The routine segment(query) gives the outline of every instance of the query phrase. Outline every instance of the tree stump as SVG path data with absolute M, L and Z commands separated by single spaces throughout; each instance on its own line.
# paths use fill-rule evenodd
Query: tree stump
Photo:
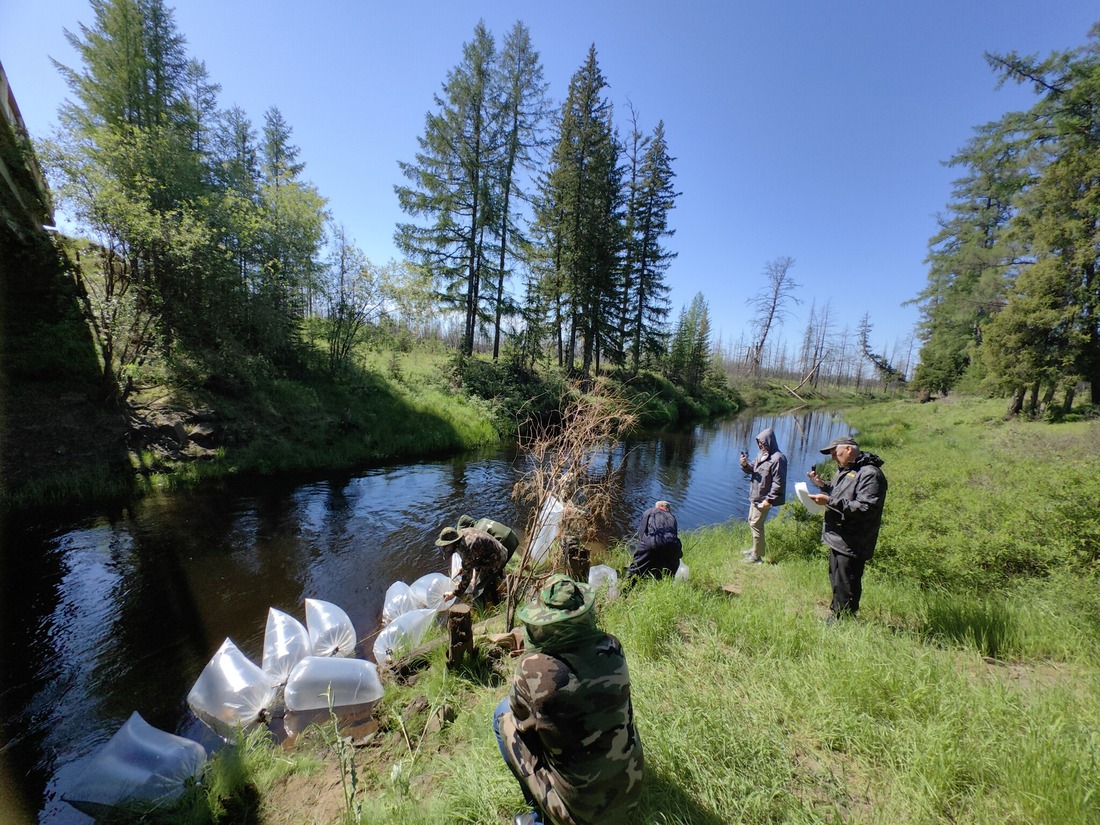
M 471 609 L 469 605 L 461 603 L 455 603 L 447 611 L 449 638 L 446 660 L 448 669 L 453 669 L 461 666 L 467 656 L 471 655 L 473 651 L 473 635 Z
M 564 558 L 566 574 L 575 581 L 588 582 L 590 567 L 590 554 L 588 548 L 584 545 L 575 536 L 563 536 L 561 540 L 561 547 Z

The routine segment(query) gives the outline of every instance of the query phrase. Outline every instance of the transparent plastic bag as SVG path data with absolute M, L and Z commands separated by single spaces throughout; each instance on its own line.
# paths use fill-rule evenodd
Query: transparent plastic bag
M 436 611 L 430 608 L 422 608 L 408 611 L 381 630 L 374 643 L 373 650 L 376 664 L 382 665 L 392 661 L 417 645 L 424 638 L 436 615 Z
M 196 716 L 225 738 L 231 737 L 235 728 L 246 726 L 256 721 L 272 707 L 277 693 L 274 677 L 250 661 L 228 637 L 206 666 L 187 696 L 187 702 Z
M 355 630 L 346 612 L 336 605 L 326 601 L 305 598 L 306 623 L 314 656 L 332 656 L 349 657 L 354 655 L 357 639 Z
M 454 553 L 451 557 L 451 582 L 452 588 L 458 584 L 462 571 L 462 562 L 460 554 Z M 476 593 L 478 582 L 478 578 L 476 570 L 472 572 L 470 582 L 467 593 Z
M 409 585 L 402 581 L 396 581 L 386 590 L 382 614 L 382 624 L 386 625 L 410 610 L 415 609 L 419 606 L 410 591 Z
M 299 661 L 312 653 L 312 645 L 307 629 L 297 619 L 271 606 L 268 614 L 261 667 L 274 678 L 276 685 L 285 685 L 290 672 Z
M 287 709 L 291 711 L 302 711 L 353 705 L 376 701 L 382 697 L 383 689 L 375 663 L 360 659 L 310 656 L 303 659 L 296 665 L 291 673 L 285 688 L 285 700 Z
M 536 524 L 538 525 L 535 535 L 530 544 L 530 557 L 535 566 L 544 563 L 547 559 L 550 547 L 557 538 L 560 529 L 564 506 L 555 496 L 549 496 L 541 508 Z
M 150 726 L 135 710 L 127 721 L 90 761 L 77 780 L 63 795 L 64 801 L 91 817 L 103 816 L 116 806 L 139 801 L 158 803 L 170 801 L 181 795 L 189 779 L 198 776 L 206 762 L 206 752 L 198 742 Z
M 452 582 L 445 574 L 433 572 L 422 576 L 410 585 L 410 593 L 418 607 L 429 608 L 438 611 L 445 610 L 449 603 L 444 600 L 444 595 L 453 590 Z
M 595 589 L 606 586 L 609 598 L 615 598 L 619 595 L 618 582 L 618 573 L 608 565 L 598 564 L 591 567 L 589 571 L 589 583 Z
M 686 581 L 689 577 L 690 571 L 687 565 L 681 560 L 675 574 L 675 580 L 680 581 Z

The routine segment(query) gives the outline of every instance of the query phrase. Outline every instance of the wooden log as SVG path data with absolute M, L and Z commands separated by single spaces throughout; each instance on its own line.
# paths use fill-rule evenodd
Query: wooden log
M 449 639 L 446 659 L 448 670 L 460 667 L 465 660 L 473 651 L 473 633 L 471 611 L 469 604 L 457 603 L 448 608 L 447 616 Z

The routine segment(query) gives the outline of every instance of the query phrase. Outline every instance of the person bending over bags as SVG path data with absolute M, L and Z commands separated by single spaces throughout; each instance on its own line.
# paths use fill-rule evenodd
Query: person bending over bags
M 514 825 L 614 825 L 627 822 L 641 792 L 644 764 L 642 745 L 634 724 L 627 664 L 619 639 L 597 628 L 594 612 L 595 589 L 561 574 L 551 576 L 534 601 L 520 607 L 516 614 L 524 629 L 524 654 L 518 662 L 509 693 L 495 709 L 493 724 L 501 754 L 518 782 L 531 811 L 514 817 Z
M 443 527 L 435 544 L 442 549 L 459 553 L 461 560 L 461 575 L 454 591 L 445 594 L 443 599 L 461 598 L 470 586 L 475 570 L 483 586 L 482 591 L 487 604 L 496 604 L 500 598 L 500 586 L 504 573 L 504 568 L 511 554 L 503 544 L 486 532 L 470 527 L 459 529 L 452 527 Z
M 666 575 L 675 575 L 682 556 L 682 543 L 678 536 L 678 527 L 676 518 L 670 511 L 670 503 L 665 500 L 658 500 L 654 507 L 647 509 L 641 518 L 637 538 L 637 546 L 626 574 L 628 579 L 648 575 L 659 580 Z

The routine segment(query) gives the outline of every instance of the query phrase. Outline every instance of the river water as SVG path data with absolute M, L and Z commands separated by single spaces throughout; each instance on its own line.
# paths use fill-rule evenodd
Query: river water
M 4 526 L 0 616 L 0 718 L 3 722 L 3 748 L 0 752 L 0 817 L 4 823 L 38 822 L 53 825 L 84 825 L 92 821 L 60 799 L 98 750 L 136 710 L 150 725 L 215 746 L 217 739 L 189 710 L 185 697 L 209 659 L 227 636 L 256 663 L 260 661 L 268 608 L 274 606 L 304 621 L 303 598 L 333 601 L 348 613 L 361 640 L 359 654 L 369 659 L 386 589 L 396 580 L 411 582 L 427 572 L 448 570 L 447 562 L 433 543 L 439 529 L 464 513 L 495 518 L 521 531 L 529 515 L 510 498 L 524 462 L 512 448 L 440 460 L 401 464 L 315 479 L 249 481 L 147 496 L 128 508 L 74 519 L 40 517 L 35 523 Z M 631 534 L 643 510 L 661 497 L 669 500 L 682 530 L 745 518 L 748 478 L 737 468 L 740 450 L 756 453 L 754 435 L 770 425 L 789 460 L 789 496 L 831 437 L 849 432 L 846 425 L 827 412 L 803 412 L 765 417 L 748 415 L 631 442 L 622 446 L 621 504 L 601 538 L 608 543 Z

